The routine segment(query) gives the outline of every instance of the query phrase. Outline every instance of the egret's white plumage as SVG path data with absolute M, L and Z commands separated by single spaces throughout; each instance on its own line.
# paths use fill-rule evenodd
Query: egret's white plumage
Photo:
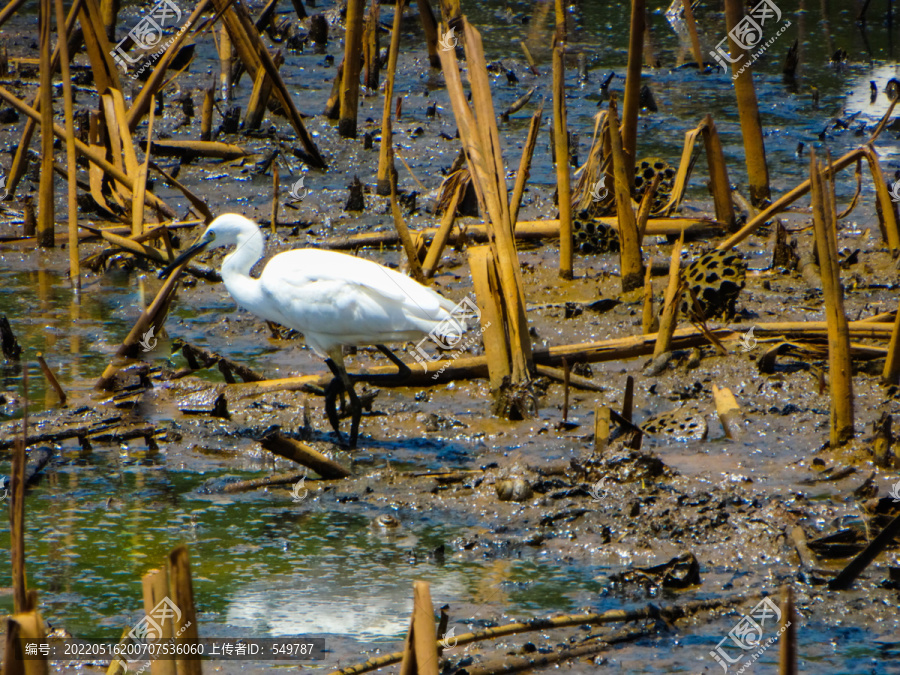
M 337 252 L 314 249 L 298 249 L 277 254 L 267 264 L 257 280 L 250 276 L 250 270 L 264 254 L 263 235 L 256 223 L 238 214 L 226 214 L 216 218 L 208 227 L 196 244 L 183 254 L 170 268 L 205 249 L 226 246 L 236 247 L 222 262 L 221 275 L 226 288 L 239 306 L 262 318 L 290 327 L 304 334 L 307 344 L 320 356 L 331 359 L 345 376 L 341 346 L 414 341 L 433 331 L 441 332 L 441 323 L 449 319 L 449 330 L 465 329 L 464 321 L 452 315 L 455 304 L 409 277 L 374 262 Z

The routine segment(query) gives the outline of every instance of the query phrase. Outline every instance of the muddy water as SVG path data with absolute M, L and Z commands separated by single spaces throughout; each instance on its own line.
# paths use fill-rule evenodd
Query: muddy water
M 297 502 L 286 487 L 228 497 L 203 493 L 206 480 L 226 476 L 255 477 L 294 468 L 258 448 L 250 433 L 276 423 L 293 430 L 302 423 L 303 394 L 282 393 L 231 405 L 232 421 L 184 417 L 173 404 L 178 388 L 160 383 L 130 415 L 167 431 L 157 451 L 141 440 L 96 444 L 90 452 L 64 442 L 46 478 L 27 494 L 28 572 L 47 620 L 81 637 L 113 639 L 142 616 L 139 578 L 180 542 L 190 545 L 201 636 L 325 635 L 331 652 L 322 669 L 396 649 L 408 624 L 413 579 L 430 580 L 435 607 L 447 603 L 455 631 L 559 612 L 592 611 L 711 598 L 796 581 L 800 612 L 799 651 L 806 669 L 818 672 L 898 672 L 897 592 L 882 588 L 885 564 L 898 564 L 891 551 L 848 593 L 832 595 L 803 575 L 788 535 L 799 523 L 811 537 L 834 531 L 836 518 L 861 520 L 852 492 L 873 469 L 862 442 L 854 455 L 824 452 L 829 404 L 814 375 L 796 364 L 771 376 L 759 375 L 753 355 L 737 351 L 722 359 L 709 348 L 695 370 L 682 364 L 655 378 L 640 377 L 643 360 L 591 365 L 604 393 L 572 391 L 568 418 L 581 426 L 560 432 L 562 389 L 550 383 L 536 419 L 510 423 L 491 417 L 487 385 L 479 380 L 431 388 L 383 390 L 363 423 L 360 449 L 350 454 L 333 445 L 319 399 L 310 397 L 312 444 L 353 468 L 354 479 L 338 483 L 307 481 L 308 494 Z M 897 68 L 891 33 L 872 8 L 866 30 L 853 26 L 855 8 L 782 6 L 794 25 L 754 67 L 775 195 L 805 179 L 807 154 L 795 155 L 799 141 L 837 156 L 861 143 L 889 104 L 882 90 Z M 34 365 L 33 353 L 44 352 L 76 406 L 94 405 L 108 415 L 124 413 L 90 393 L 94 382 L 160 283 L 150 268 L 88 274 L 79 300 L 65 287 L 66 252 L 37 253 L 0 245 L 0 313 L 8 316 L 29 356 L 31 413 L 53 412 L 57 400 Z M 667 67 L 645 72 L 660 111 L 641 115 L 638 154 L 679 161 L 684 133 L 710 112 L 722 134 L 731 180 L 746 193 L 741 140 L 729 75 L 675 67 L 681 48 L 658 10 L 651 17 L 656 57 Z M 300 341 L 273 340 L 264 325 L 235 307 L 222 286 L 201 282 L 182 292 L 155 349 L 142 356 L 155 365 L 185 366 L 181 355 L 169 355 L 172 336 L 214 350 L 273 378 L 326 371 Z M 711 430 L 706 442 L 647 439 L 645 443 L 674 473 L 607 481 L 598 500 L 583 491 L 595 481 L 564 468 L 589 457 L 595 405 L 620 406 L 626 374 L 636 376 L 636 420 L 690 401 L 707 414 Z M 525 245 L 521 254 L 535 345 L 570 343 L 638 333 L 640 305 L 566 318 L 561 303 L 617 297 L 616 257 L 578 258 L 574 282 L 562 284 L 555 276 L 556 244 Z M 283 227 L 269 240 L 272 251 L 314 244 L 326 236 L 393 228 L 385 202 L 368 194 L 365 215 L 342 211 L 352 174 L 373 183 L 378 152 L 338 137 L 331 123 L 318 116 L 305 121 L 333 171 L 303 173 L 310 195 L 297 209 L 282 208 Z M 411 20 L 405 24 L 396 93 L 403 96 L 403 115 L 394 137 L 425 191 L 399 163 L 401 189 L 419 191 L 419 206 L 426 207 L 458 150 L 454 122 L 439 74 L 428 72 L 420 27 Z M 573 11 L 567 105 L 581 160 L 587 156 L 602 77 L 615 70 L 612 90 L 622 93 L 629 12 L 623 3 L 599 2 Z M 493 74 L 494 107 L 502 111 L 532 86 L 549 99 L 550 7 L 523 3 L 481 3 L 465 10 L 484 35 L 488 56 L 516 72 L 518 84 Z M 603 662 L 624 672 L 719 672 L 709 653 L 754 603 L 747 601 L 734 613 L 700 615 L 571 667 L 574 672 L 594 672 Z M 225 137 L 258 154 L 236 163 L 200 162 L 183 166 L 178 178 L 206 198 L 215 213 L 232 210 L 268 219 L 271 175 L 256 175 L 253 165 L 273 148 L 272 137 Z M 842 224 L 840 245 L 864 250 L 846 274 L 857 282 L 846 303 L 851 318 L 896 308 L 897 272 L 879 246 L 871 180 L 864 179 L 861 205 Z M 821 298 L 798 277 L 752 274 L 739 304 L 742 322 L 822 319 Z M 288 53 L 284 76 L 304 112 L 319 115 L 336 69 L 309 50 Z M 630 567 L 655 565 L 690 550 L 698 558 L 702 584 L 680 591 L 615 582 L 612 575 Z M 522 217 L 552 217 L 555 178 L 545 130 L 538 144 Z M 749 417 L 743 440 L 726 441 L 712 411 L 711 384 L 731 387 Z M 859 431 L 884 412 L 899 412 L 871 375 L 855 377 Z M 209 37 L 199 41 L 195 63 L 176 85 L 200 104 L 199 89 L 218 77 Z M 22 370 L 0 365 L 0 422 L 21 417 Z M 437 280 L 438 289 L 457 300 L 471 290 L 464 252 L 452 252 Z M 186 125 L 172 91 L 155 132 L 177 138 L 198 136 L 198 118 Z M 33 17 L 26 12 L 3 27 L 12 54 L 33 56 Z M 508 167 L 516 164 L 533 103 L 500 128 Z M 534 484 L 535 496 L 520 504 L 497 501 L 496 484 L 519 476 Z M 702 159 L 691 182 L 684 212 L 711 212 Z M 701 6 L 697 11 L 705 52 L 724 36 L 722 15 Z M 779 63 L 800 30 L 801 70 L 796 85 L 782 82 Z M 361 99 L 360 132 L 380 130 L 382 98 L 374 94 Z M 753 269 L 767 268 L 771 242 L 760 235 L 741 245 Z M 839 482 L 800 483 L 820 475 L 814 457 L 830 467 L 854 463 L 858 472 Z M 888 131 L 877 142 L 886 177 L 898 169 L 896 133 Z M 288 155 L 280 186 L 285 194 L 305 169 Z M 416 473 L 467 470 L 471 476 L 447 485 Z M 363 250 L 359 254 L 395 266 L 403 260 L 398 250 Z M 540 76 L 529 74 L 517 45 L 524 38 L 538 61 Z M 846 205 L 856 185 L 849 172 L 836 185 L 839 203 Z M 435 219 L 424 207 L 406 217 L 411 227 L 431 226 Z M 580 82 L 574 66 L 576 52 L 586 54 L 590 78 Z M 119 32 L 138 21 L 137 5 L 123 7 Z M 22 124 L 0 127 L 0 140 L 10 149 Z M 777 657 L 772 647 L 752 668 L 770 673 Z M 874 482 L 886 495 L 897 473 L 878 471 Z M 157 182 L 156 193 L 182 208 L 183 197 Z M 246 107 L 250 86 L 245 78 L 235 92 L 236 104 Z M 20 233 L 14 214 L 8 214 L 0 235 Z M 649 255 L 668 256 L 665 241 L 650 241 Z M 827 63 L 838 48 L 851 55 L 843 65 Z M 289 137 L 286 123 L 266 117 L 280 137 Z M 792 228 L 808 225 L 802 212 L 786 219 Z M 197 374 L 205 382 L 222 381 L 216 370 Z M 384 515 L 397 517 L 399 528 L 380 527 Z M 363 351 L 350 363 L 369 364 L 374 356 Z M 0 611 L 11 611 L 11 597 L 0 594 Z M 424 116 L 432 101 L 439 105 L 438 118 Z M 340 60 L 339 42 L 332 40 L 327 51 Z M 0 450 L 0 470 L 8 472 L 8 454 Z M 222 672 L 253 669 L 231 662 Z M 846 561 L 820 563 L 833 572 Z M 0 589 L 11 583 L 4 567 Z M 26 179 L 19 192 L 37 189 Z M 880 91 L 871 102 L 869 81 Z

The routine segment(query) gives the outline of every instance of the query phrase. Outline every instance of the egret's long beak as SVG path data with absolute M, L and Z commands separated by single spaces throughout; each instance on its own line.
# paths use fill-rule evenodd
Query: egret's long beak
M 159 273 L 159 279 L 166 278 L 178 267 L 204 250 L 211 242 L 208 240 L 200 240 L 185 251 Z

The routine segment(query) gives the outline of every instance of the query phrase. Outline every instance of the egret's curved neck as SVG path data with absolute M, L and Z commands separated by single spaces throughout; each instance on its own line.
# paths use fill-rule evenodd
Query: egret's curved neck
M 221 270 L 222 279 L 227 289 L 238 304 L 248 309 L 258 302 L 262 296 L 258 280 L 251 277 L 249 273 L 254 264 L 263 256 L 264 248 L 263 236 L 259 229 L 252 231 L 241 232 L 237 238 L 237 246 L 234 251 L 225 257 L 222 263 Z

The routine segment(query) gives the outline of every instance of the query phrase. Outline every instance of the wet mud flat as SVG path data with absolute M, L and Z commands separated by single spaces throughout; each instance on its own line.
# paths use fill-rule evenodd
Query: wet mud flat
M 126 256 L 113 257 L 106 271 L 86 275 L 85 304 L 101 294 L 109 298 L 73 323 L 67 301 L 30 292 L 31 285 L 63 286 L 66 252 L 41 253 L 3 248 L 4 290 L 23 298 L 4 307 L 24 344 L 48 352 L 46 332 L 79 368 L 63 366 L 73 402 L 61 413 L 35 369 L 30 379 L 47 394 L 31 424 L 48 435 L 64 424 L 112 426 L 91 436 L 90 449 L 61 437 L 45 479 L 28 492 L 41 514 L 25 540 L 37 542 L 33 569 L 48 620 L 77 634 L 118 634 L 140 604 L 138 579 L 170 546 L 187 540 L 196 551 L 195 584 L 202 634 L 326 634 L 331 652 L 325 662 L 304 664 L 322 671 L 401 649 L 411 607 L 412 579 L 432 580 L 435 608 L 445 603 L 455 634 L 551 614 L 667 606 L 746 595 L 728 609 L 701 611 L 668 623 L 663 615 L 609 628 L 555 630 L 446 649 L 450 673 L 479 664 L 484 651 L 538 656 L 561 645 L 580 646 L 595 633 L 614 644 L 601 653 L 566 663 L 573 672 L 595 672 L 603 665 L 630 672 L 719 672 L 711 653 L 767 591 L 780 604 L 779 587 L 794 586 L 800 663 L 822 672 L 896 672 L 900 637 L 897 614 L 897 549 L 889 549 L 845 592 L 828 591 L 826 584 L 896 512 L 897 466 L 876 457 L 872 425 L 882 413 L 897 414 L 896 392 L 878 384 L 883 358 L 854 359 L 857 441 L 840 451 L 827 448 L 829 396 L 820 386 L 828 352 L 790 349 L 759 363 L 774 341 L 728 342 L 723 356 L 711 346 L 677 352 L 647 371 L 646 359 L 569 365 L 603 391 L 570 389 L 565 423 L 563 385 L 545 378 L 535 380 L 539 413 L 533 420 L 509 421 L 494 416 L 488 382 L 479 379 L 379 391 L 363 421 L 360 447 L 351 453 L 338 446 L 324 418 L 320 396 L 303 391 L 236 397 L 215 367 L 176 380 L 168 377 L 187 362 L 170 351 L 173 337 L 185 339 L 274 377 L 328 373 L 297 336 L 273 338 L 268 326 L 234 307 L 221 285 L 187 277 L 157 348 L 143 355 L 153 372 L 127 398 L 104 400 L 88 392 L 134 320 L 139 296 L 153 297 L 156 268 Z M 641 303 L 620 300 L 617 255 L 578 256 L 574 282 L 557 278 L 558 243 L 551 241 L 519 247 L 535 349 L 640 333 Z M 324 242 L 327 237 L 392 228 L 387 201 L 367 193 L 364 214 L 345 212 L 346 186 L 354 173 L 374 175 L 377 155 L 337 138 L 333 125 L 318 116 L 309 123 L 336 169 L 306 178 L 315 194 L 286 215 L 266 254 Z M 439 135 L 456 131 L 438 76 L 421 68 L 422 49 L 401 60 L 398 78 L 425 91 L 404 103 L 408 121 L 396 125 L 406 159 L 430 190 L 428 203 L 459 147 Z M 896 309 L 897 270 L 879 236 L 868 184 L 862 205 L 838 230 L 848 318 L 863 318 Z M 771 229 L 741 244 L 750 267 L 735 322 L 743 332 L 761 321 L 823 320 L 822 294 L 800 272 L 769 269 L 773 250 Z M 281 139 L 233 136 L 255 154 L 248 161 L 184 163 L 181 178 L 211 205 L 265 220 L 271 179 L 253 165 Z M 258 438 L 276 426 L 352 470 L 352 478 L 328 482 L 308 475 L 300 501 L 293 485 L 225 496 L 214 481 L 298 470 L 298 466 L 262 450 Z M 699 74 L 659 72 L 664 111 L 647 122 L 648 151 L 676 159 L 685 127 L 692 125 Z M 656 414 L 677 411 L 635 450 L 619 442 L 594 450 L 594 416 L 599 403 L 621 411 L 628 375 L 635 378 L 633 421 L 644 426 Z M 804 116 L 773 135 L 774 187 L 792 187 L 804 161 L 794 158 L 797 139 L 816 139 L 824 113 L 812 114 L 803 101 L 787 112 Z M 554 217 L 552 166 L 546 149 L 539 155 L 522 213 L 527 218 Z M 434 288 L 457 300 L 472 292 L 464 248 L 446 253 Z M 713 405 L 712 385 L 731 387 L 746 417 L 739 440 L 725 439 Z M 802 252 L 813 248 L 808 216 L 801 208 L 783 219 Z M 225 394 L 227 416 L 183 412 L 183 400 Z M 159 121 L 164 133 L 197 133 L 197 119 L 184 123 L 177 105 L 168 102 Z M 19 416 L 21 374 L 14 368 L 4 373 L 5 416 Z M 64 541 L 75 526 L 50 524 L 52 511 L 76 521 L 85 510 L 97 519 L 90 534 Z M 572 118 L 587 138 L 597 100 L 584 94 L 573 102 Z M 399 268 L 404 256 L 394 247 L 358 250 L 357 254 Z M 497 108 L 522 95 L 497 68 Z M 210 663 L 222 672 L 268 672 L 274 664 Z M 713 212 L 704 188 L 691 187 L 688 212 Z M 504 143 L 517 149 L 527 120 L 525 113 L 504 130 Z M 836 151 L 859 141 L 835 124 L 827 139 Z M 356 369 L 384 363 L 374 351 L 362 348 L 349 361 Z M 412 227 L 433 226 L 436 217 L 422 207 L 406 214 Z M 774 670 L 778 645 L 772 645 L 752 667 L 756 673 Z M 83 578 L 77 571 L 101 550 L 111 563 Z M 667 260 L 670 243 L 659 238 L 644 249 L 651 259 Z M 849 177 L 837 184 L 838 197 L 848 201 L 855 187 Z M 373 121 L 380 118 L 380 96 L 363 100 Z M 185 73 L 185 89 L 204 83 L 203 70 Z M 445 113 L 433 120 L 424 115 L 433 95 Z M 324 76 L 308 93 L 325 98 L 331 81 Z M 730 129 L 730 152 L 739 157 L 739 134 Z M 711 242 L 688 242 L 693 259 Z M 323 55 L 295 57 L 321 69 Z M 18 235 L 20 224 L 11 217 L 2 233 Z M 523 60 L 503 59 L 526 79 Z M 405 191 L 419 187 L 399 166 Z M 196 228 L 178 237 L 186 245 L 199 232 Z M 0 429 L 5 440 L 14 434 L 15 422 Z M 728 645 L 728 656 L 754 653 Z M 200 261 L 217 268 L 220 253 Z M 105 248 L 87 243 L 85 256 Z M 823 100 L 851 82 L 847 76 Z M 777 633 L 770 619 L 762 637 Z
M 759 358 L 769 346 L 762 340 L 746 351 L 737 344 L 723 357 L 711 347 L 675 353 L 662 373 L 646 375 L 647 358 L 573 367 L 604 389 L 600 392 L 569 389 L 568 424 L 562 421 L 563 385 L 538 378 L 539 417 L 512 423 L 491 415 L 491 394 L 485 380 L 462 380 L 440 385 L 379 390 L 362 422 L 360 448 L 349 452 L 336 445 L 317 396 L 297 391 L 242 398 L 226 392 L 228 417 L 182 414 L 178 403 L 196 392 L 227 389 L 216 369 L 175 380 L 157 379 L 126 405 L 93 400 L 80 423 L 120 414 L 124 425 L 147 425 L 155 442 L 96 439 L 89 454 L 74 441 L 61 441 L 59 470 L 74 471 L 93 455 L 120 454 L 123 461 L 187 473 L 172 498 L 189 501 L 210 490 L 206 476 L 257 477 L 261 469 L 277 474 L 300 468 L 261 449 L 257 438 L 275 425 L 351 469 L 353 477 L 338 481 L 305 480 L 305 500 L 294 503 L 291 484 L 231 498 L 273 511 L 301 530 L 309 513 L 361 517 L 391 548 L 378 562 L 385 572 L 403 566 L 417 578 L 439 577 L 445 565 L 485 567 L 493 571 L 471 588 L 435 589 L 435 602 L 449 603 L 450 624 L 457 632 L 549 614 L 545 598 L 529 611 L 529 589 L 541 586 L 540 576 L 519 582 L 511 569 L 519 562 L 565 570 L 575 583 L 553 587 L 567 613 L 666 605 L 747 594 L 748 600 L 731 610 L 703 612 L 664 628 L 656 620 L 623 629 L 598 629 L 605 636 L 625 640 L 591 660 L 574 661 L 575 672 L 593 672 L 599 662 L 650 673 L 645 664 L 674 672 L 717 672 L 708 654 L 755 602 L 750 592 L 776 592 L 784 582 L 795 585 L 800 656 L 846 672 L 888 672 L 897 629 L 894 548 L 865 572 L 850 591 L 832 592 L 825 585 L 898 508 L 891 496 L 897 471 L 873 466 L 874 441 L 868 428 L 882 412 L 896 413 L 897 402 L 878 385 L 879 361 L 859 361 L 854 384 L 861 438 L 847 449 L 825 448 L 829 402 L 814 370 L 827 367 L 825 358 L 780 356 L 772 372 L 761 372 Z M 561 288 L 550 265 L 556 248 L 550 243 L 522 251 L 536 349 L 544 339 L 570 344 L 602 335 L 634 334 L 641 304 L 621 303 L 601 312 L 586 308 L 592 301 L 616 295 L 615 255 L 579 259 L 583 273 Z M 232 312 L 220 286 L 200 280 L 180 293 L 181 302 L 204 322 L 202 346 L 230 356 L 249 355 L 249 365 L 273 377 L 326 372 L 299 339 L 273 339 L 268 327 L 244 312 Z M 817 317 L 822 301 L 800 275 L 761 270 L 750 274 L 739 304 L 742 329 L 770 312 L 786 319 Z M 594 453 L 593 418 L 598 403 L 620 409 L 628 375 L 635 377 L 634 421 L 642 426 L 655 414 L 679 410 L 635 451 L 618 442 Z M 887 251 L 858 254 L 859 285 L 847 291 L 848 315 L 876 314 L 888 308 L 896 274 Z M 711 384 L 732 387 L 747 417 L 738 441 L 725 438 L 712 401 Z M 175 312 L 155 351 L 170 370 L 186 365 L 182 356 L 165 356 L 185 321 Z M 389 644 L 335 640 L 341 666 L 359 656 L 394 650 Z M 539 650 L 570 640 L 581 645 L 587 630 L 555 631 L 544 644 L 532 637 L 506 638 L 505 649 L 515 649 L 530 640 Z M 32 421 L 45 434 L 74 417 L 71 411 L 39 413 Z M 382 357 L 362 348 L 348 361 L 359 370 L 382 362 Z M 467 293 L 466 283 L 450 274 L 445 292 L 454 298 Z M 434 524 L 452 524 L 452 536 L 418 536 Z M 214 613 L 207 619 L 210 632 L 229 624 Z M 228 662 L 223 672 L 253 670 L 253 665 Z M 773 667 L 776 650 L 771 648 L 756 667 Z M 766 237 L 758 237 L 759 260 L 768 255 Z M 844 639 L 838 646 L 824 638 L 837 630 Z M 398 253 L 386 250 L 371 256 L 388 261 Z M 853 244 L 863 233 L 845 232 L 846 244 Z M 458 655 L 465 664 L 477 645 Z M 197 582 L 202 621 L 203 583 Z M 404 600 L 407 588 L 391 591 Z M 884 284 L 861 285 L 874 277 Z

